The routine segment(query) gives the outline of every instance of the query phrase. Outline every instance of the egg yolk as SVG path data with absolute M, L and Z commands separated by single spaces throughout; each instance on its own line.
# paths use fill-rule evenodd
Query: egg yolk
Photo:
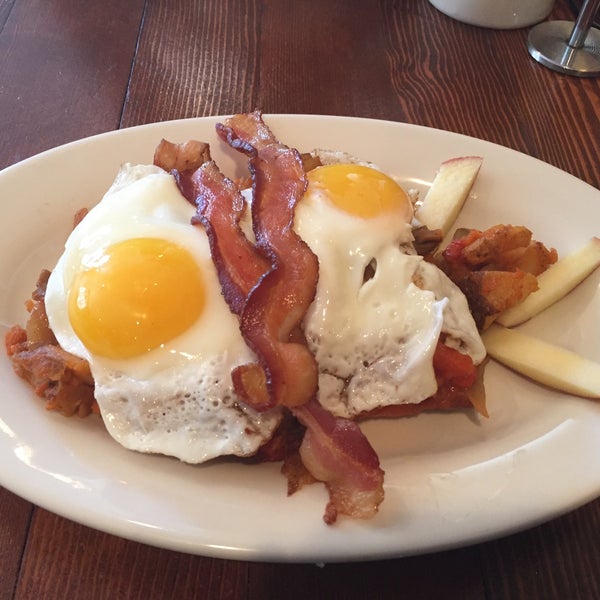
M 366 166 L 350 164 L 335 164 L 318 167 L 308 172 L 308 194 L 311 187 L 323 190 L 335 206 L 354 216 L 369 218 L 391 213 L 403 212 L 407 221 L 411 218 L 412 212 L 411 204 L 405 192 L 392 178 L 377 170 Z
M 75 276 L 69 295 L 68 308 L 71 325 L 81 341 L 92 353 L 114 359 L 128 358 L 140 355 L 161 345 L 187 330 L 201 314 L 204 306 L 205 294 L 202 276 L 195 260 L 185 248 L 166 240 L 151 238 L 133 238 L 111 245 Z

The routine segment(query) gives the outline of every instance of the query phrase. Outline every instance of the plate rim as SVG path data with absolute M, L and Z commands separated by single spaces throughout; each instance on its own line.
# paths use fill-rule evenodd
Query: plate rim
M 61 511 L 60 507 L 44 505 L 43 499 L 25 498 L 31 502 L 66 518 L 108 533 L 136 541 L 173 550 L 216 557 L 258 561 L 287 562 L 334 562 L 360 560 L 373 560 L 408 555 L 391 552 L 387 549 L 380 553 L 372 552 L 370 556 L 358 556 L 354 550 L 335 556 L 313 552 L 308 549 L 303 553 L 296 553 L 291 556 L 283 556 L 262 551 L 257 553 L 243 548 L 196 547 L 191 542 L 186 544 L 184 540 L 163 539 L 158 541 L 152 531 L 145 527 L 138 527 L 124 532 L 122 527 L 108 520 L 100 527 L 83 516 L 79 519 L 73 517 L 69 508 Z M 563 177 L 568 177 L 598 193 L 597 189 L 590 184 L 561 169 L 514 149 L 459 133 L 407 123 L 363 117 L 310 114 L 298 114 L 264 113 L 267 122 L 272 119 L 274 124 L 280 120 L 298 119 L 305 120 L 332 120 L 349 123 L 363 122 L 368 125 L 399 127 L 429 132 L 427 134 L 440 134 L 488 145 L 502 152 L 514 153 L 535 161 L 545 169 L 552 169 Z M 4 168 L 0 173 L 0 184 L 5 177 L 40 161 L 44 161 L 48 156 L 75 150 L 82 144 L 95 144 L 99 139 L 108 140 L 124 135 L 134 135 L 142 130 L 147 131 L 165 129 L 194 122 L 218 122 L 229 115 L 212 116 L 177 119 L 138 125 L 126 128 L 96 134 L 76 140 L 51 148 Z M 505 527 L 502 531 L 502 535 L 507 535 L 549 520 L 585 504 L 600 495 L 600 487 L 596 492 L 580 498 L 562 509 L 540 516 L 537 521 L 531 520 L 526 524 L 518 524 L 512 530 Z M 498 537 L 498 531 L 490 531 L 472 535 L 467 541 L 468 545 Z M 419 551 L 409 553 L 413 555 L 456 547 L 463 544 L 449 542 L 445 545 L 423 547 Z M 8 489 L 21 496 L 19 485 L 12 487 L 2 474 L 0 483 Z M 0 212 L 2 212 L 4 203 L 0 203 Z M 0 412 L 0 426 L 3 416 Z

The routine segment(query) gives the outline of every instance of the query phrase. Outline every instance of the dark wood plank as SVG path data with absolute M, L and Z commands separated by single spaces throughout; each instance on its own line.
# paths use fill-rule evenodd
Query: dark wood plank
M 389 3 L 355 3 L 350 11 L 345 0 L 334 0 L 325 3 L 315 2 L 296 3 L 292 2 L 273 3 L 268 11 L 264 11 L 260 23 L 261 85 L 256 102 L 268 112 L 334 114 L 396 119 L 395 94 L 389 72 L 385 35 L 389 26 L 386 13 L 381 12 Z M 404 13 L 414 9 L 405 7 L 400 10 Z
M 341 0 L 324 3 L 317 0 L 300 3 L 289 0 L 275 3 L 225 1 L 213 0 L 192 6 L 188 3 L 163 0 L 149 4 L 131 85 L 129 100 L 124 112 L 123 125 L 127 126 L 167 119 L 246 111 L 258 107 L 268 112 L 338 114 L 383 117 L 394 99 L 385 63 L 384 46 L 380 33 L 382 15 L 370 4 L 357 2 L 349 12 Z M 364 92 L 376 88 L 375 96 Z M 379 68 L 372 67 L 379 60 Z
M 597 500 L 578 510 L 544 525 L 522 533 L 489 543 L 482 547 L 482 561 L 486 583 L 486 599 L 491 600 L 508 600 L 516 597 L 534 600 L 546 600 L 551 598 L 577 600 L 600 598 L 600 553 L 597 548 L 600 537 L 600 501 Z
M 14 4 L 15 0 L 5 0 L 0 3 L 0 33 L 3 27 Z
M 259 84 L 259 58 L 256 45 L 260 2 L 229 0 L 209 0 L 205 2 L 188 2 L 184 0 L 157 0 L 148 4 L 127 103 L 124 109 L 122 127 L 170 119 L 230 113 L 251 108 Z
M 83 5 L 76 0 L 51 3 L 40 0 L 20 0 L 12 6 L 0 35 L 0 143 L 3 149 L 0 161 L 1 168 L 41 151 L 69 141 L 118 127 L 135 49 L 144 0 L 132 0 L 125 3 L 117 0 L 93 0 Z
M 149 5 L 122 124 L 126 126 L 168 119 L 246 111 L 258 106 L 266 112 L 344 114 L 404 121 L 471 135 L 523 151 L 600 186 L 600 181 L 593 157 L 600 153 L 599 122 L 600 85 L 598 81 L 561 77 L 536 63 L 526 51 L 527 30 L 497 31 L 471 27 L 448 18 L 425 2 L 382 2 L 378 6 L 359 2 L 348 12 L 343 1 L 280 2 L 265 4 L 247 1 L 240 10 L 239 3 L 212 1 L 198 5 L 162 0 Z M 573 128 L 583 137 L 585 145 L 566 148 L 556 142 Z M 560 110 L 556 108 L 564 95 L 568 101 Z M 564 9 L 556 16 L 570 18 Z M 485 52 L 473 53 L 473 48 L 485 48 Z
M 388 599 L 409 598 L 413 600 L 433 600 L 439 598 L 441 590 L 445 598 L 479 599 L 484 597 L 483 583 L 479 571 L 478 547 L 458 551 L 438 553 L 424 556 L 368 563 L 329 564 L 322 567 L 311 565 L 287 565 L 283 566 L 263 565 L 253 567 L 249 583 L 249 598 L 281 599 L 283 590 L 288 590 L 285 595 L 293 600 L 312 598 L 323 600 L 363 599 L 367 598 Z
M 438 19 L 432 19 L 428 3 L 421 3 L 417 10 L 402 11 L 384 2 L 389 30 L 390 75 L 397 93 L 397 103 L 402 111 L 395 118 L 432 127 L 459 132 L 522 151 L 555 165 L 597 186 L 600 182 L 598 171 L 594 166 L 600 147 L 599 131 L 600 83 L 597 79 L 587 80 L 561 76 L 541 66 L 530 57 L 526 48 L 528 29 L 497 31 L 469 26 L 440 15 Z M 557 140 L 569 139 L 573 128 L 582 141 L 567 148 Z M 405 43 L 407 36 L 413 43 Z
M 33 507 L 30 503 L 0 487 L 0 599 L 12 598 L 16 584 L 22 557 L 27 541 L 27 535 Z
M 83 527 L 39 508 L 35 514 L 27 554 L 29 558 L 24 564 L 15 600 L 30 598 L 80 597 L 111 600 L 115 598 L 144 599 L 172 597 L 277 599 L 284 596 L 290 600 L 310 598 L 315 600 L 380 598 L 397 598 L 400 589 L 415 600 L 434 598 L 442 585 L 448 597 L 482 598 L 483 590 L 477 547 L 458 551 L 390 561 L 347 564 L 332 564 L 321 567 L 311 564 L 264 564 L 206 558 L 163 550 L 132 542 Z M 60 556 L 60 560 L 53 560 L 51 570 L 45 557 Z M 435 578 L 429 576 L 433 571 Z
M 102 599 L 137 598 L 194 597 L 190 592 L 197 586 L 196 577 L 204 586 L 211 585 L 211 563 L 198 558 L 154 548 L 131 542 L 81 526 L 39 508 L 34 516 L 27 554 L 15 599 L 42 598 L 89 598 Z M 189 561 L 196 561 L 197 568 L 191 570 Z M 49 568 L 47 557 L 54 557 Z
M 464 549 L 402 559 L 364 563 L 331 564 L 321 567 L 310 564 L 263 564 L 198 557 L 151 547 L 92 530 L 37 508 L 27 551 L 28 558 L 22 570 L 15 600 L 43 597 L 82 597 L 109 600 L 113 598 L 144 599 L 175 597 L 279 599 L 284 592 L 288 600 L 323 599 L 399 598 L 399 593 L 414 600 L 437 599 L 442 590 L 446 598 L 505 600 L 517 598 L 538 599 L 564 598 L 585 600 L 598 597 L 600 558 L 595 547 L 600 531 L 600 502 L 596 501 L 578 511 L 534 529 L 499 540 Z M 47 557 L 59 557 L 49 570 Z

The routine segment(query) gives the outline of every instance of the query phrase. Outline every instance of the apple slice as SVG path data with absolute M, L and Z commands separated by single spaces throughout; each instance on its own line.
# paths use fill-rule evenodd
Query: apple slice
M 574 395 L 591 398 L 600 398 L 600 364 L 585 358 L 575 353 L 514 330 L 493 325 L 481 336 L 489 355 L 499 362 L 520 373 L 529 377 L 537 382 Z
M 524 301 L 508 309 L 500 314 L 495 321 L 506 327 L 511 327 L 522 323 L 540 312 L 565 296 L 580 283 L 600 265 L 600 238 L 593 237 L 586 244 L 574 252 L 562 258 L 538 276 L 538 290 L 526 297 Z
M 455 221 L 471 189 L 480 169 L 483 159 L 476 156 L 451 158 L 441 164 L 429 190 L 422 201 L 417 207 L 415 216 L 417 220 L 431 230 L 441 230 L 445 236 Z

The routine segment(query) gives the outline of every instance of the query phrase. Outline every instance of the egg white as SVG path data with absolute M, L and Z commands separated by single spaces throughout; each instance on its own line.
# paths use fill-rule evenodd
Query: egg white
M 192 226 L 189 221 L 196 210 L 181 195 L 172 176 L 155 167 L 125 165 L 109 191 L 74 230 L 66 242 L 64 251 L 49 280 L 46 295 L 46 308 L 51 327 L 63 349 L 88 360 L 95 383 L 95 396 L 108 431 L 121 445 L 134 450 L 167 454 L 195 464 L 225 454 L 250 455 L 271 435 L 281 419 L 281 410 L 259 413 L 238 403 L 232 387 L 230 372 L 237 365 L 255 360 L 240 334 L 237 318 L 230 312 L 222 297 L 205 232 L 200 226 Z M 112 359 L 92 354 L 82 343 L 74 332 L 69 319 L 67 298 L 74 278 L 80 269 L 91 262 L 106 247 L 122 240 L 141 237 L 160 238 L 182 245 L 191 253 L 202 272 L 206 290 L 205 307 L 201 316 L 186 332 L 145 354 L 129 359 Z
M 195 209 L 182 197 L 172 176 L 156 167 L 125 165 L 100 203 L 92 209 L 67 240 L 64 251 L 48 282 L 45 305 L 52 328 L 62 348 L 88 361 L 95 381 L 95 393 L 106 427 L 115 440 L 129 449 L 175 456 L 189 463 L 199 463 L 221 455 L 250 455 L 273 434 L 282 417 L 281 409 L 258 413 L 237 400 L 231 384 L 231 370 L 237 365 L 256 360 L 240 335 L 238 319 L 230 311 L 222 296 L 204 230 L 189 223 Z M 307 342 L 319 366 L 319 401 L 335 415 L 349 417 L 389 404 L 418 403 L 437 391 L 432 359 L 439 336 L 444 332 L 448 344 L 470 355 L 477 364 L 486 356 L 484 348 L 462 293 L 442 272 L 413 252 L 411 226 L 404 213 L 365 219 L 344 212 L 329 201 L 326 191 L 308 192 L 296 207 L 294 228 L 319 258 L 319 277 L 316 296 L 303 322 Z M 206 292 L 206 308 L 196 323 L 181 335 L 144 355 L 120 361 L 91 354 L 78 338 L 69 322 L 67 297 L 75 275 L 101 250 L 121 240 L 140 237 L 157 237 L 181 244 L 192 254 L 204 276 Z M 348 157 L 330 152 L 324 161 L 332 164 Z M 241 226 L 252 240 L 249 218 Z M 243 194 L 251 202 L 250 189 Z
M 316 187 L 310 188 L 296 208 L 294 228 L 319 258 L 319 278 L 315 299 L 306 316 L 304 326 L 308 344 L 315 356 L 319 367 L 319 402 L 335 415 L 352 418 L 361 413 L 392 404 L 418 403 L 436 393 L 437 385 L 432 363 L 434 351 L 442 331 L 448 336 L 446 343 L 470 355 L 477 365 L 485 356 L 485 350 L 463 294 L 442 272 L 414 252 L 411 225 L 403 214 L 385 214 L 368 220 L 349 214 L 335 206 L 328 198 L 327 191 Z M 328 164 L 334 163 L 336 158 L 328 157 Z

